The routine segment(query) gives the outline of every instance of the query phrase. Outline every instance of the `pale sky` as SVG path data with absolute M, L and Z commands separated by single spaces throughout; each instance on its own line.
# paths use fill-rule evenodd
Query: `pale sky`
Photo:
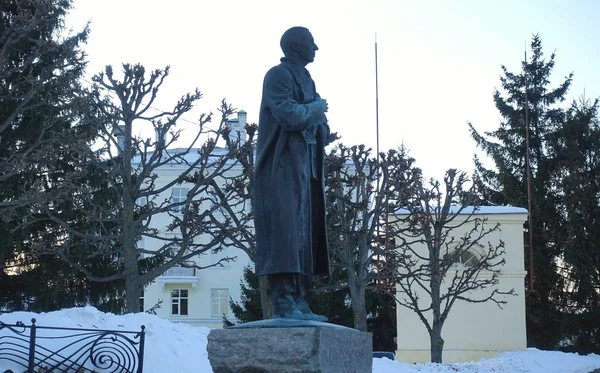
M 378 41 L 380 150 L 394 148 L 404 142 L 427 176 L 441 178 L 447 168 L 457 168 L 470 172 L 476 148 L 468 133 L 467 120 L 481 130 L 490 131 L 498 127 L 500 118 L 492 99 L 493 88 L 500 87 L 501 64 L 518 73 L 526 44 L 528 52 L 532 34 L 540 33 L 546 57 L 556 50 L 557 58 L 552 82 L 555 87 L 571 71 L 575 73 L 569 101 L 585 93 L 588 98 L 600 97 L 600 0 L 463 1 L 341 0 L 272 1 L 268 0 L 102 0 L 74 0 L 74 6 L 67 24 L 75 30 L 91 20 L 91 35 L 85 49 L 89 55 L 88 76 L 101 71 L 105 65 L 112 64 L 117 72 L 121 63 L 142 63 L 148 70 L 171 65 L 171 73 L 154 107 L 167 110 L 182 95 L 198 87 L 204 95 L 195 111 L 184 118 L 195 122 L 200 112 L 215 112 L 222 98 L 248 113 L 248 121 L 257 122 L 264 74 L 283 56 L 278 43 L 282 34 L 289 27 L 300 25 L 310 29 L 319 48 L 314 63 L 307 66 L 316 83 L 319 94 L 329 102 L 329 123 L 347 145 L 363 144 L 375 148 L 375 33 Z

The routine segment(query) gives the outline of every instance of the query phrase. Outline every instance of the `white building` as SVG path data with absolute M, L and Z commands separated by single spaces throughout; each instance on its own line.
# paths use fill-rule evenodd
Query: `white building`
M 196 326 L 203 326 L 213 328 L 222 328 L 222 316 L 226 315 L 231 321 L 235 320 L 229 308 L 229 302 L 230 296 L 235 302 L 240 300 L 240 284 L 244 266 L 254 266 L 248 257 L 241 249 L 224 247 L 218 254 L 208 253 L 195 260 L 196 265 L 205 266 L 218 262 L 222 257 L 236 257 L 236 260 L 225 265 L 199 270 L 190 267 L 180 266 L 171 268 L 145 288 L 143 299 L 144 312 L 162 300 L 161 306 L 155 311 L 158 316 L 174 322 L 184 322 Z M 180 163 L 172 163 L 161 167 L 157 171 L 156 189 L 163 187 L 185 170 L 186 166 Z M 245 139 L 246 112 L 240 111 L 237 118 L 228 122 L 234 132 L 238 133 L 241 139 Z M 188 191 L 185 184 L 175 186 L 161 195 L 158 199 L 185 199 Z M 168 235 L 165 227 L 173 220 L 166 214 L 152 219 L 151 228 L 158 228 L 162 234 Z M 150 250 L 158 244 L 149 239 L 139 242 L 145 249 Z M 197 156 L 195 151 L 191 151 L 186 157 L 192 158 Z M 240 170 L 233 168 L 230 172 L 240 172 Z
M 514 289 L 517 296 L 505 296 L 506 303 L 501 310 L 494 302 L 473 303 L 457 300 L 451 310 L 442 330 L 442 337 L 445 342 L 443 352 L 443 363 L 471 361 L 495 356 L 505 351 L 520 350 L 526 349 L 525 297 L 524 280 L 526 274 L 524 267 L 523 223 L 527 220 L 527 210 L 513 207 L 482 207 L 477 213 L 479 218 L 488 218 L 486 226 L 490 227 L 500 222 L 500 230 L 492 233 L 485 237 L 481 244 L 489 242 L 493 245 L 497 245 L 501 239 L 505 243 L 506 261 L 499 278 L 498 289 L 505 291 Z M 412 310 L 397 306 L 397 359 L 406 362 L 430 362 L 430 338 L 424 324 Z M 427 293 L 422 291 L 419 299 L 425 304 L 430 304 L 431 299 Z M 455 231 L 454 237 L 459 237 L 472 225 L 466 225 Z M 428 253 L 424 243 L 414 246 L 419 252 Z M 489 294 L 491 290 L 486 289 L 480 295 Z M 481 253 L 473 252 L 475 259 Z M 471 256 L 466 255 L 464 260 L 469 260 Z M 476 291 L 473 296 L 478 297 Z

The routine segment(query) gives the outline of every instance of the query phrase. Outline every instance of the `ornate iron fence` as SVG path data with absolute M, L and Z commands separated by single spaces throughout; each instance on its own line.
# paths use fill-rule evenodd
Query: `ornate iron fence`
M 7 360 L 25 368 L 27 373 L 51 372 L 62 373 L 143 373 L 143 362 L 145 335 L 145 326 L 141 325 L 141 332 L 91 329 L 80 329 L 39 326 L 35 325 L 36 319 L 32 319 L 30 327 L 21 322 L 11 325 L 0 322 L 0 361 Z

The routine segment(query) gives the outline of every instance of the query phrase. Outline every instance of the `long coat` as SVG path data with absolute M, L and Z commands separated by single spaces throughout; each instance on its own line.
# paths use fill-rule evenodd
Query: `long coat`
M 324 162 L 324 150 L 329 134 L 329 129 L 325 115 L 315 101 L 320 98 L 316 91 L 314 82 L 305 68 L 284 57 L 280 64 L 270 69 L 264 79 L 259 121 L 255 178 L 255 223 L 257 250 L 255 263 L 257 276 L 278 273 L 297 273 L 307 275 L 330 275 L 326 232 L 323 166 Z

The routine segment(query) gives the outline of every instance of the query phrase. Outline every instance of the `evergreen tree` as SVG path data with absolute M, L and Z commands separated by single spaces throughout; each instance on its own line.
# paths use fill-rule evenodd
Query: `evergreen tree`
M 61 263 L 55 255 L 32 256 L 31 242 L 47 232 L 49 220 L 41 216 L 40 209 L 54 200 L 56 195 L 64 192 L 59 187 L 66 174 L 82 166 L 78 156 L 96 136 L 92 127 L 79 124 L 81 113 L 81 88 L 79 82 L 85 67 L 85 56 L 81 48 L 88 35 L 88 29 L 62 38 L 65 17 L 71 6 L 71 0 L 46 1 L 36 0 L 7 0 L 0 4 L 0 281 L 0 303 L 8 309 L 42 311 L 85 304 L 95 299 L 101 303 L 116 296 L 104 286 L 97 286 L 81 279 L 80 274 Z M 71 219 L 70 212 L 61 212 L 61 219 Z M 97 263 L 103 268 L 107 263 Z
M 86 279 L 81 272 L 74 269 L 58 257 L 48 255 L 35 258 L 35 265 L 31 268 L 17 272 L 18 273 L 1 278 L 2 288 L 0 302 L 8 311 L 25 310 L 36 312 L 47 312 L 62 309 L 68 307 L 79 307 L 87 305 L 92 305 L 104 312 L 121 313 L 123 309 L 123 284 L 106 284 L 93 282 Z
M 597 247 L 600 242 L 600 169 L 600 124 L 598 116 L 598 100 L 590 101 L 583 100 L 574 102 L 567 112 L 564 123 L 549 140 L 550 148 L 557 163 L 557 170 L 553 176 L 558 181 L 560 207 L 564 216 L 563 226 L 566 239 L 560 259 L 559 273 L 566 279 L 566 294 L 561 306 L 565 313 L 565 329 L 567 345 L 569 349 L 584 353 L 600 352 L 600 264 L 600 252 Z
M 373 351 L 395 351 L 397 347 L 395 340 L 397 336 L 396 309 L 395 292 L 383 291 L 375 287 L 369 289 L 367 293 L 366 299 L 368 331 L 373 334 Z
M 330 323 L 344 326 L 354 328 L 354 318 L 351 303 L 352 301 L 350 291 L 346 284 L 347 278 L 346 269 L 342 267 L 333 265 L 330 279 L 317 279 L 314 290 L 306 297 L 312 311 L 316 313 L 327 317 Z
M 240 282 L 241 294 L 241 298 L 239 304 L 230 298 L 229 304 L 233 314 L 238 322 L 243 323 L 261 320 L 263 319 L 262 314 L 258 276 L 254 272 L 251 267 L 245 267 L 243 271 L 243 278 Z M 224 327 L 232 326 L 236 324 L 228 320 L 224 315 L 223 320 Z
M 541 348 L 555 348 L 562 335 L 563 315 L 561 311 L 566 284 L 557 267 L 557 260 L 563 252 L 565 236 L 561 223 L 563 219 L 555 177 L 557 164 L 548 145 L 549 140 L 564 121 L 565 114 L 559 105 L 564 100 L 572 79 L 572 74 L 568 76 L 555 88 L 551 87 L 550 79 L 555 63 L 555 54 L 548 59 L 544 59 L 541 36 L 535 35 L 531 43 L 532 54 L 529 60 L 523 61 L 521 73 L 511 73 L 504 65 L 501 80 L 502 92 L 495 90 L 494 102 L 502 117 L 498 130 L 481 135 L 470 123 L 470 131 L 477 144 L 494 162 L 495 169 L 488 169 L 476 158 L 477 184 L 482 203 L 528 207 L 526 161 L 526 107 L 528 117 L 531 166 L 531 206 L 530 216 L 533 226 L 533 268 L 526 257 L 526 263 L 530 273 L 534 272 L 535 284 L 532 290 L 528 285 L 527 308 L 527 331 L 529 344 Z M 525 232 L 525 242 L 529 242 L 527 228 Z
M 352 309 L 349 306 L 349 293 L 347 287 L 343 288 L 332 289 L 328 284 L 317 283 L 315 291 L 309 293 L 306 299 L 310 306 L 311 310 L 327 317 L 331 323 L 352 327 L 353 323 Z M 263 319 L 259 279 L 252 270 L 247 266 L 244 270 L 243 279 L 240 283 L 241 293 L 241 298 L 239 302 L 235 302 L 231 298 L 229 304 L 233 314 L 238 322 L 243 323 L 261 320 Z M 339 269 L 334 271 L 333 277 L 339 279 L 346 278 L 345 271 Z M 226 327 L 236 325 L 224 315 L 223 320 L 223 326 Z

